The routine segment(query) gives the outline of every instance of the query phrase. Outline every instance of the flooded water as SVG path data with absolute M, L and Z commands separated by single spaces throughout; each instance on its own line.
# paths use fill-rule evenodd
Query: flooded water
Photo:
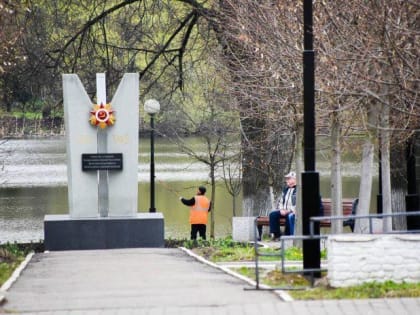
M 0 242 L 12 241 L 25 242 L 43 239 L 43 221 L 45 214 L 68 214 L 67 177 L 65 139 L 59 137 L 54 139 L 38 139 L 10 140 L 0 145 Z M 179 200 L 179 195 L 189 198 L 193 196 L 198 185 L 207 184 L 208 176 L 208 170 L 204 164 L 195 161 L 179 151 L 176 145 L 162 139 L 157 139 L 155 146 L 155 154 L 156 196 L 155 205 L 158 212 L 162 212 L 165 218 L 165 238 L 189 238 L 188 208 L 182 205 Z M 149 141 L 141 139 L 140 144 L 138 169 L 138 212 L 148 212 L 150 205 L 149 178 L 150 160 Z M 217 237 L 227 236 L 231 231 L 232 203 L 230 196 L 220 183 L 216 188 L 215 223 L 215 232 Z M 199 144 L 192 138 L 190 144 L 199 148 Z
M 68 214 L 68 208 L 65 139 L 60 137 L 52 139 L 23 139 L 0 142 L 0 243 L 16 241 L 20 242 L 37 241 L 43 239 L 43 222 L 45 214 Z M 179 196 L 192 197 L 198 185 L 207 183 L 209 172 L 205 164 L 194 161 L 185 154 L 180 152 L 176 145 L 163 139 L 157 139 L 155 145 L 156 205 L 157 211 L 163 213 L 165 220 L 165 238 L 189 238 L 188 208 L 182 205 L 178 199 Z M 139 143 L 138 184 L 138 212 L 148 212 L 150 204 L 149 195 L 149 170 L 150 156 L 148 139 L 141 139 Z M 217 238 L 231 234 L 232 200 L 221 181 L 217 184 L 215 212 L 215 232 Z M 358 163 L 347 165 L 343 185 L 344 197 L 355 197 L 358 193 Z M 319 163 L 321 179 L 321 194 L 325 197 L 329 196 L 329 177 L 328 163 Z M 188 140 L 190 146 L 200 150 L 200 145 L 197 139 L 192 138 Z M 241 200 L 239 196 L 237 213 L 241 213 Z

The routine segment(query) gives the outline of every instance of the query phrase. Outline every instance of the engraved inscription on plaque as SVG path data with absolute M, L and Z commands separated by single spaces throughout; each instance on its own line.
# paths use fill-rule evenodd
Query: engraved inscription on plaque
M 97 154 L 82 154 L 82 171 L 87 171 L 108 170 L 123 170 L 123 162 L 122 153 L 99 153 Z

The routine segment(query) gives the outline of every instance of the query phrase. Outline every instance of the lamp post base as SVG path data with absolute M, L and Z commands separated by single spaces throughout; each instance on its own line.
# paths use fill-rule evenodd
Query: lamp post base
M 319 202 L 320 195 L 319 190 L 319 174 L 316 172 L 309 172 L 302 172 L 302 225 L 303 235 L 310 235 L 310 217 L 319 216 L 319 211 L 320 207 Z M 320 239 L 315 239 L 311 240 L 303 240 L 303 263 L 304 269 L 320 269 L 321 265 L 320 248 Z M 319 223 L 314 223 L 314 234 L 319 236 L 320 232 Z M 314 272 L 313 275 L 318 278 L 322 276 L 320 272 Z

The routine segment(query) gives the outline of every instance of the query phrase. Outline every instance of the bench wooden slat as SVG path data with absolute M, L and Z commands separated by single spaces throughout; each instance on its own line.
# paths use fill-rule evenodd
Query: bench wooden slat
M 346 198 L 342 199 L 343 212 L 343 216 L 348 216 L 352 214 L 352 211 L 353 199 Z M 323 199 L 322 199 L 324 210 L 323 216 L 332 216 L 331 199 L 327 198 Z M 269 224 L 269 217 L 267 216 L 259 216 L 257 219 L 257 225 L 260 226 L 268 226 Z M 324 220 L 320 221 L 320 226 L 323 227 L 330 227 L 331 225 L 331 220 L 325 219 L 327 220 Z M 279 221 L 281 226 L 284 226 L 285 222 L 285 218 L 281 217 Z

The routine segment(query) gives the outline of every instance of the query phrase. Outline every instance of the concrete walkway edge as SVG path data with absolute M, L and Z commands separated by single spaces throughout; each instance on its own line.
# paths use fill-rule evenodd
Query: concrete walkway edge
M 256 282 L 240 274 L 235 272 L 227 267 L 221 266 L 207 260 L 201 256 L 198 255 L 188 249 L 183 247 L 179 247 L 179 248 L 190 256 L 201 262 L 206 264 L 214 268 L 216 268 L 228 274 L 248 283 L 249 284 L 254 287 L 256 287 Z M 274 293 L 282 300 L 286 302 L 290 302 L 295 300 L 285 291 L 281 290 L 273 290 Z M 270 287 L 266 285 L 260 284 L 259 286 L 264 289 L 270 289 Z
M 34 254 L 34 252 L 30 252 L 21 263 L 14 271 L 7 281 L 1 286 L 0 291 L 0 305 L 5 301 L 6 297 L 7 291 L 12 285 L 19 277 L 21 273 L 26 267 L 29 263 Z

